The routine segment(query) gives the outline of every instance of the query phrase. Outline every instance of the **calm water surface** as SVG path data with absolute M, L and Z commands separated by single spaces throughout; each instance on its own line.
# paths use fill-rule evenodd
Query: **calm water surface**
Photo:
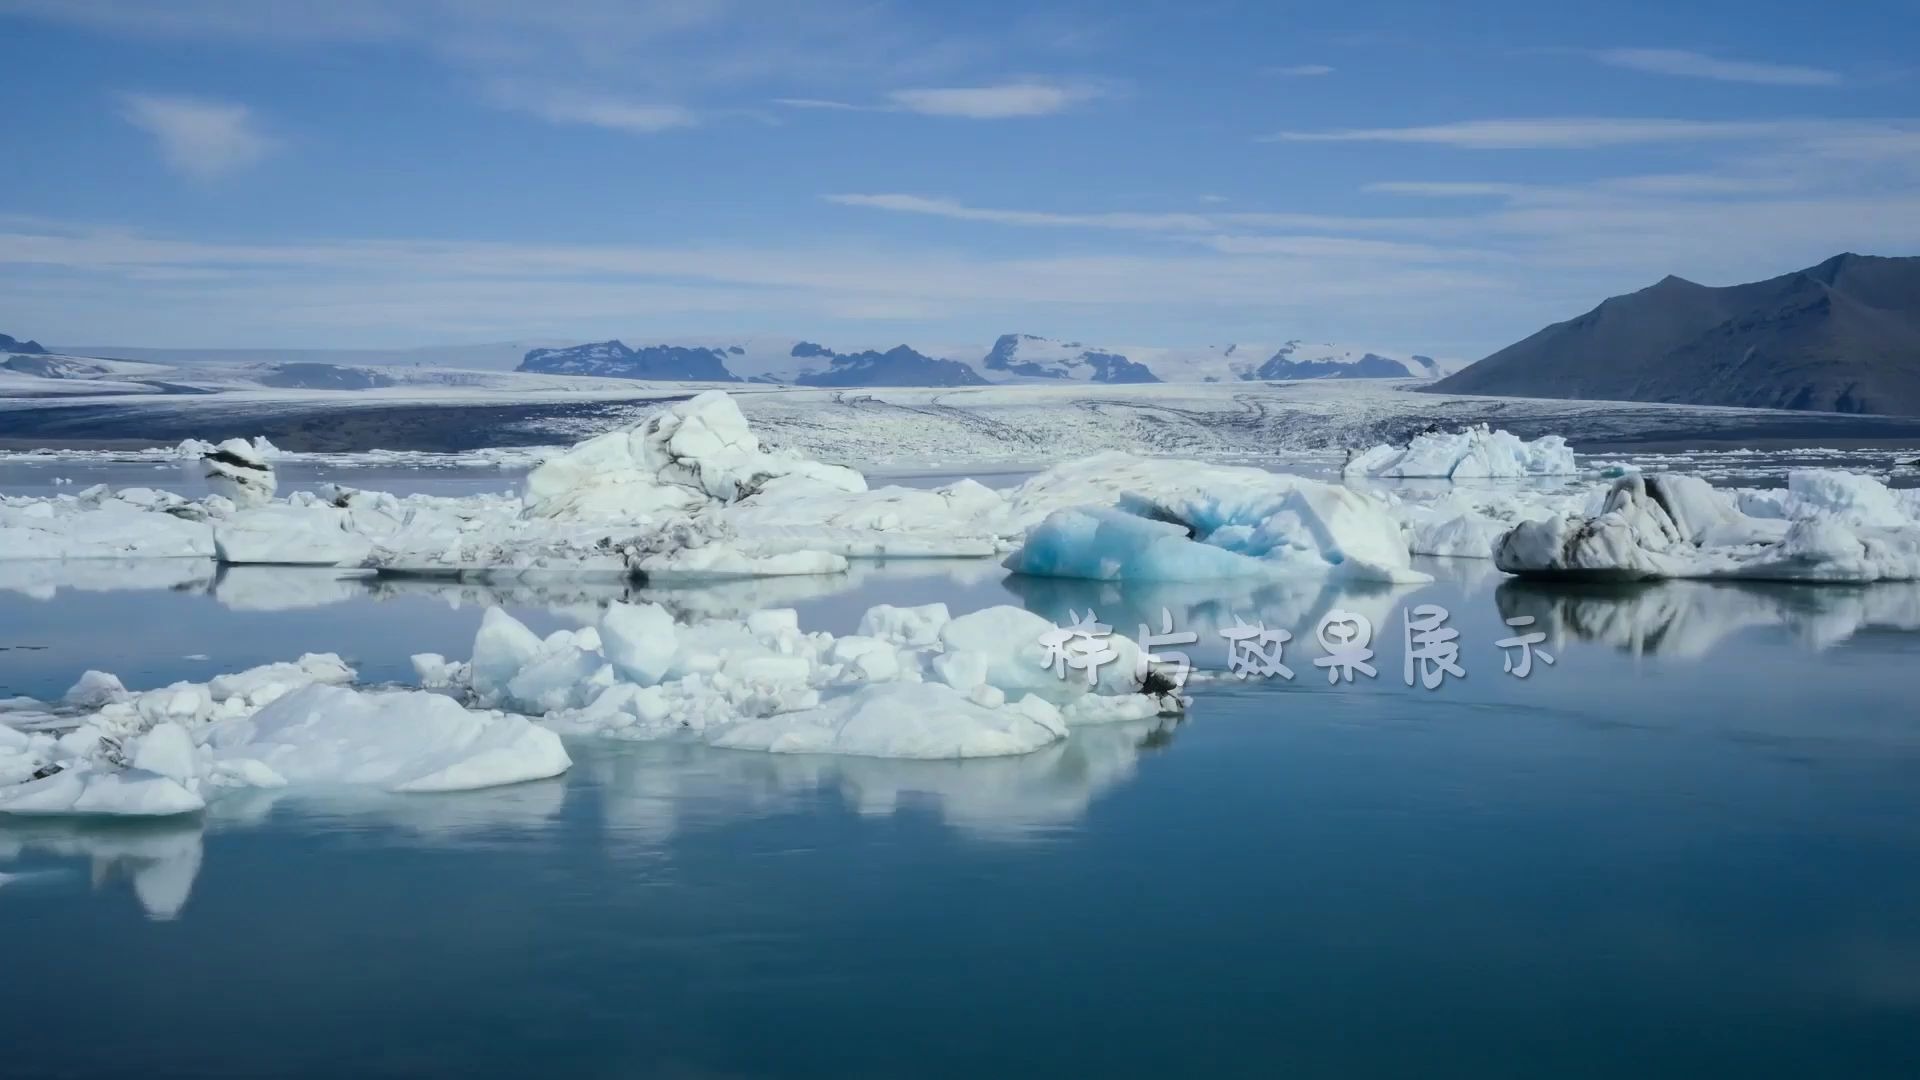
M 1190 720 L 1082 730 L 1066 743 L 1018 760 L 914 763 L 576 742 L 574 771 L 554 781 L 458 796 L 237 798 L 196 819 L 131 827 L 0 821 L 0 1036 L 8 1075 L 860 1076 L 1132 1075 L 1586 1077 L 1920 1076 L 1920 728 L 1913 677 L 1920 654 L 1920 590 L 1667 585 L 1627 589 L 1526 588 L 1477 561 L 1429 561 L 1438 582 L 1409 590 L 1319 585 L 1133 588 L 1008 578 L 985 562 L 862 563 L 848 576 L 633 594 L 618 586 L 446 587 L 300 571 L 160 565 L 12 567 L 0 581 L 0 694 L 56 695 L 90 666 L 145 687 L 326 649 L 351 657 L 369 682 L 410 678 L 410 652 L 467 655 L 483 606 L 500 602 L 540 631 L 587 622 L 608 599 L 655 598 L 690 616 L 793 605 L 807 627 L 846 633 L 870 603 L 1022 604 L 1055 619 L 1090 605 L 1125 633 L 1163 608 L 1202 637 Z M 1466 677 L 1429 692 L 1402 684 L 1401 616 L 1408 604 L 1442 604 L 1461 634 Z M 1374 621 L 1379 677 L 1333 688 L 1311 664 L 1313 624 L 1334 606 Z M 1238 616 L 1292 629 L 1295 679 L 1232 680 L 1216 630 Z M 1558 662 L 1521 681 L 1501 672 L 1503 618 L 1533 614 Z

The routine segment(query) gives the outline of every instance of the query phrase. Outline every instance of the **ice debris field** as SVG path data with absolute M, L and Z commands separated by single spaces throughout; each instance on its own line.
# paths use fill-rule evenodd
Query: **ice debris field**
M 224 564 L 348 567 L 392 577 L 445 576 L 495 582 L 598 577 L 655 582 L 842 574 L 862 558 L 934 556 L 993 558 L 1020 575 L 1143 583 L 1346 579 L 1390 583 L 1426 581 L 1413 556 L 1477 558 L 1519 577 L 1610 579 L 1702 578 L 1844 583 L 1920 579 L 1920 493 L 1833 468 L 1793 471 L 1779 488 L 1718 488 L 1684 473 L 1581 469 L 1562 438 L 1524 439 L 1482 426 L 1353 451 L 1335 482 L 1250 467 L 1104 453 L 1054 466 L 1003 492 L 966 479 L 940 488 L 871 487 L 859 471 L 763 444 L 730 396 L 715 390 L 544 457 L 516 495 L 402 496 L 335 485 L 279 496 L 272 446 L 238 439 L 176 448 L 200 463 L 211 493 L 198 499 L 140 487 L 0 498 L 0 560 L 216 559 Z M 563 738 L 688 739 L 740 750 L 903 758 L 962 758 L 1025 754 L 1061 740 L 1076 726 L 1140 719 L 1182 709 L 1127 638 L 1094 683 L 1058 677 L 1039 642 L 1053 624 L 1013 606 L 953 615 L 943 606 L 871 609 L 854 635 L 804 631 L 789 608 L 700 616 L 647 604 L 610 603 L 593 624 L 541 638 L 497 608 L 486 612 L 468 660 L 418 655 L 415 686 L 363 686 L 337 657 L 321 654 L 199 682 L 135 691 L 92 671 L 59 701 L 0 700 L 0 813 L 162 816 L 195 812 L 232 789 L 368 789 L 405 794 L 475 789 L 558 775 L 571 764 Z

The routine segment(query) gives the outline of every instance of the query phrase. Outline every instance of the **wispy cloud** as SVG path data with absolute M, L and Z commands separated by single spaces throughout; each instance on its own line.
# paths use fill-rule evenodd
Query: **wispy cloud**
M 1290 65 L 1271 66 L 1263 69 L 1266 73 L 1286 77 L 1314 77 L 1332 74 L 1335 69 L 1331 66 L 1323 64 L 1300 64 Z
M 561 73 L 584 93 L 559 109 L 566 121 L 640 131 L 685 125 L 679 107 L 709 118 L 776 94 L 802 101 L 951 78 L 994 55 L 988 45 L 889 3 L 855 0 L 538 0 L 524 3 L 507 0 L 177 0 L 0 0 L 0 15 L 29 17 L 133 37 L 293 47 L 371 44 L 414 50 L 426 67 L 438 67 L 487 103 L 530 112 L 490 91 L 499 80 L 537 87 Z
M 701 118 L 694 110 L 676 104 L 639 101 L 606 95 L 503 83 L 492 88 L 492 99 L 501 106 L 530 114 L 555 124 L 592 126 L 632 134 L 652 134 L 699 125 Z
M 1278 132 L 1259 141 L 1306 142 L 1376 142 L 1438 145 L 1470 149 L 1590 149 L 1654 143 L 1693 142 L 1712 140 L 1760 140 L 1812 136 L 1844 129 L 1847 123 L 1799 120 L 1713 121 L 1666 118 L 1553 117 L 1474 120 L 1413 127 Z
M 888 95 L 890 101 L 903 110 L 927 115 L 981 119 L 1030 117 L 1054 114 L 1102 95 L 1099 89 L 1088 84 L 1065 84 L 1036 81 L 1017 81 L 983 86 L 910 89 L 897 90 Z
M 972 87 L 894 89 L 876 104 L 824 98 L 782 97 L 771 99 L 773 105 L 798 110 L 894 113 L 911 113 L 931 116 L 976 119 L 1010 119 L 1050 115 L 1105 95 L 1106 91 L 1091 83 L 1070 84 L 1039 81 L 1017 81 Z
M 1617 67 L 1659 74 L 1741 83 L 1782 86 L 1827 86 L 1839 84 L 1843 78 L 1837 72 L 1808 66 L 1724 59 L 1693 51 L 1656 48 L 1618 48 L 1598 51 L 1593 56 L 1602 63 Z
M 687 332 L 689 316 L 725 326 L 775 317 L 814 327 L 823 319 L 963 318 L 973 326 L 1036 311 L 1110 328 L 1145 311 L 1171 320 L 1242 321 L 1293 318 L 1339 299 L 1392 308 L 1396 315 L 1440 308 L 1442 299 L 1496 288 L 1494 280 L 1466 268 L 1409 265 L 1401 250 L 1351 250 L 1363 273 L 1327 274 L 1325 263 L 1341 246 L 1326 240 L 1231 253 L 1208 245 L 1184 245 L 1145 252 L 1088 251 L 996 256 L 929 250 L 853 250 L 844 245 L 649 246 L 380 240 L 274 243 L 211 243 L 82 226 L 62 229 L 0 230 L 0 286 L 30 285 L 49 338 L 82 334 L 148 341 L 172 335 L 204 345 L 209 326 L 238 345 L 327 329 L 332 341 L 404 342 L 443 327 L 463 335 L 577 334 L 630 328 L 637 316 Z
M 1460 198 L 1507 197 L 1525 190 L 1525 186 L 1513 183 L 1473 181 L 1379 181 L 1362 185 L 1361 190 L 1368 192 L 1434 198 Z
M 823 196 L 827 203 L 939 217 L 956 220 L 1027 226 L 1058 227 L 1086 227 L 1141 231 L 1202 230 L 1214 227 L 1214 218 L 1200 214 L 1172 212 L 1160 213 L 1105 212 L 1097 213 L 1070 213 L 971 206 L 949 198 L 900 193 L 837 193 Z
M 246 105 L 188 97 L 134 93 L 123 96 L 122 116 L 156 140 L 164 162 L 176 172 L 197 180 L 212 180 L 254 164 L 267 154 L 274 142 L 259 131 L 253 111 Z
M 772 104 L 788 108 L 807 110 L 846 111 L 879 111 L 883 107 L 865 105 L 830 99 L 781 97 L 772 99 Z

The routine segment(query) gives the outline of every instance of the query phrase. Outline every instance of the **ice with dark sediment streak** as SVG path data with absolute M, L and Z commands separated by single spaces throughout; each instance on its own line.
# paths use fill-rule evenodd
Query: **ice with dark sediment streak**
M 210 490 L 242 508 L 261 506 L 271 501 L 277 489 L 277 476 L 269 457 L 274 448 L 264 439 L 249 441 L 234 437 L 206 450 L 201 457 L 202 471 Z
M 1830 470 L 1806 470 L 1791 472 L 1785 492 L 1761 494 L 1717 490 L 1701 479 L 1677 474 L 1627 475 L 1614 482 L 1597 513 L 1567 514 L 1519 524 L 1499 538 L 1493 557 L 1501 570 L 1524 577 L 1584 580 L 1632 580 L 1696 578 L 1852 583 L 1920 579 L 1920 526 L 1903 501 L 1872 477 Z

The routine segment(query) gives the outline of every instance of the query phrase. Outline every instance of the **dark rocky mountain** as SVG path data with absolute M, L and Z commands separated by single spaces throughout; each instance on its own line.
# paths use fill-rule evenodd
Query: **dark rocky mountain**
M 903 344 L 883 353 L 871 350 L 849 354 L 827 353 L 832 357 L 826 370 L 801 373 L 793 380 L 800 385 L 826 387 L 886 386 L 922 386 L 926 387 L 986 385 L 988 381 L 966 364 L 959 361 L 931 358 Z M 795 346 L 794 355 L 800 355 L 800 346 Z
M 1098 383 L 1155 383 L 1163 381 L 1147 367 L 1120 354 L 1089 348 L 1077 342 L 1058 343 L 1029 334 L 1003 334 L 983 360 L 984 368 L 1021 376 L 1081 380 Z
M 618 340 L 561 348 L 542 348 L 529 350 L 516 371 L 645 380 L 734 382 L 742 381 L 727 368 L 725 358 L 729 352 L 740 355 L 738 347 L 729 349 L 658 345 L 631 349 Z
M 1763 281 L 1727 287 L 1708 287 L 1671 276 L 1645 290 L 1609 299 L 1579 318 L 1551 326 L 1426 388 L 1433 392 L 1586 399 L 1631 400 L 1920 416 L 1920 257 L 1892 258 L 1842 254 L 1810 268 Z
M 4 333 L 0 333 L 0 352 L 42 355 L 48 351 L 36 341 L 16 339 Z

